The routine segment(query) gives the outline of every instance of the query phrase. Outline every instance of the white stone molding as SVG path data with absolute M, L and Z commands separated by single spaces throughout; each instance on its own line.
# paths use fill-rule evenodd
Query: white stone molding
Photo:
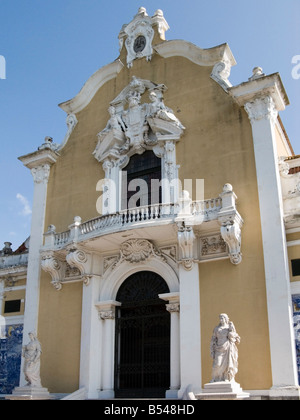
M 122 69 L 123 65 L 120 60 L 116 60 L 100 69 L 90 77 L 81 90 L 74 98 L 59 105 L 67 114 L 77 114 L 87 106 L 91 101 L 101 87 L 110 80 L 115 78 Z
M 236 220 L 234 221 L 230 220 L 223 223 L 221 227 L 221 234 L 224 241 L 228 246 L 230 258 L 231 262 L 235 265 L 240 264 L 242 260 L 241 247 L 241 229 L 240 224 L 241 226 L 240 220 Z
M 194 245 L 195 237 L 194 233 L 193 228 L 192 226 L 186 226 L 185 223 L 181 223 L 178 227 L 178 241 L 181 252 L 181 256 L 180 263 L 183 264 L 184 268 L 187 270 L 192 270 L 194 261 Z
M 59 151 L 63 149 L 67 143 L 73 131 L 78 123 L 78 122 L 77 118 L 75 114 L 71 113 L 70 115 L 69 113 L 66 119 L 67 128 L 67 132 L 62 143 L 59 147 Z
M 34 183 L 38 184 L 41 183 L 47 184 L 49 179 L 50 171 L 50 166 L 49 164 L 45 164 L 31 169 L 31 171 L 34 181 Z
M 225 184 L 223 188 L 223 192 L 219 195 L 222 199 L 222 207 L 218 214 L 218 220 L 221 226 L 221 235 L 228 248 L 229 257 L 232 264 L 236 265 L 240 264 L 242 260 L 241 245 L 241 229 L 244 223 L 242 218 L 238 212 L 237 212 L 235 203 L 237 198 L 230 184 Z
M 72 245 L 69 247 L 67 247 L 68 253 L 66 257 L 66 260 L 70 267 L 78 269 L 83 279 L 83 283 L 87 286 L 89 285 L 89 281 L 92 275 L 91 273 L 92 269 L 92 255 L 84 250 L 82 247 Z
M 221 85 L 221 87 L 227 92 L 229 87 L 233 87 L 229 80 L 230 75 L 231 71 L 231 63 L 229 59 L 223 59 L 225 60 L 221 61 L 214 66 L 211 74 L 211 78 Z
M 161 253 L 150 241 L 143 239 L 130 239 L 122 244 L 121 243 L 120 252 L 120 259 L 119 264 L 124 260 L 129 262 L 133 264 L 140 263 L 149 259 L 149 258 L 156 257 L 164 260 L 164 259 Z
M 199 237 L 200 247 L 200 261 L 205 261 L 214 260 L 222 258 L 228 258 L 228 250 L 227 245 L 222 236 L 220 232 L 216 232 L 215 234 Z
M 255 123 L 257 121 L 264 119 L 270 119 L 274 125 L 278 117 L 278 112 L 276 108 L 275 104 L 271 96 L 257 98 L 250 102 L 247 102 L 244 107 L 248 114 L 251 124 Z
M 227 43 L 213 48 L 207 49 L 202 49 L 189 42 L 182 40 L 173 40 L 171 41 L 166 41 L 160 44 L 155 46 L 154 49 L 158 54 L 165 58 L 177 56 L 183 57 L 200 66 L 214 66 L 224 60 L 228 60 L 231 66 L 237 65 L 235 59 Z
M 148 261 L 133 264 L 125 260 L 122 261 L 122 263 L 115 267 L 115 269 L 110 268 L 104 273 L 102 287 L 100 291 L 101 300 L 108 301 L 115 300 L 119 289 L 124 281 L 133 274 L 142 271 L 152 271 L 162 277 L 166 282 L 171 293 L 179 291 L 179 283 L 177 274 L 171 266 L 165 261 L 164 261 L 159 257 L 155 256 L 147 260 Z
M 57 291 L 58 289 L 58 291 L 62 289 L 62 280 L 64 276 L 65 268 L 63 262 L 56 256 L 54 252 L 43 252 L 42 254 L 41 265 L 42 269 L 46 272 L 50 274 L 52 279 L 52 284 Z
M 168 312 L 172 313 L 177 312 L 177 313 L 180 312 L 180 306 L 179 302 L 177 303 L 171 303 L 166 305 L 166 308 Z
M 151 60 L 153 52 L 152 43 L 154 35 L 154 31 L 152 27 L 152 22 L 150 17 L 144 11 L 137 14 L 133 21 L 124 28 L 124 32 L 127 36 L 125 41 L 125 45 L 127 50 L 127 65 L 129 68 L 133 66 L 133 61 L 138 58 L 146 57 L 147 61 Z
M 298 386 L 298 380 L 292 314 L 292 306 L 290 286 L 290 279 L 283 212 L 282 197 L 278 164 L 278 156 L 276 143 L 275 118 L 277 112 L 284 110 L 289 101 L 279 74 L 261 77 L 229 89 L 230 94 L 240 106 L 244 106 L 251 120 L 256 167 L 263 247 L 268 314 L 271 361 L 273 388 L 292 387 Z
M 260 100 L 265 98 L 271 97 L 275 105 L 277 111 L 283 111 L 288 104 L 289 106 L 289 100 L 279 74 L 277 73 L 267 76 L 263 76 L 230 88 L 227 90 L 239 106 L 244 106 L 248 103 L 255 103 L 256 99 Z M 251 112 L 251 107 L 249 107 L 250 115 L 251 120 L 260 119 L 262 114 L 261 103 L 260 109 L 254 110 L 254 114 L 252 119 Z M 272 111 L 272 104 L 270 100 L 266 99 L 265 106 L 267 112 L 268 108 Z M 272 118 L 272 112 L 270 116 L 265 111 L 264 113 L 267 118 Z

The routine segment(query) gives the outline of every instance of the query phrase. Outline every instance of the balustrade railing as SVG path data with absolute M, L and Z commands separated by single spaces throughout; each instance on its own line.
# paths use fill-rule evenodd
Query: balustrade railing
M 132 225 L 140 226 L 144 224 L 166 219 L 174 220 L 179 213 L 180 215 L 180 207 L 178 204 L 170 203 L 168 204 L 157 204 L 129 209 L 123 210 L 114 214 L 103 215 L 78 225 L 78 233 L 77 238 L 83 238 L 87 236 L 93 236 L 93 234 L 102 233 Z M 191 202 L 190 213 L 193 216 L 202 216 L 203 222 L 207 221 L 214 220 L 222 207 L 222 198 L 216 198 L 208 200 Z M 62 247 L 72 239 L 71 230 L 60 233 L 52 233 L 55 235 L 54 242 L 55 247 Z

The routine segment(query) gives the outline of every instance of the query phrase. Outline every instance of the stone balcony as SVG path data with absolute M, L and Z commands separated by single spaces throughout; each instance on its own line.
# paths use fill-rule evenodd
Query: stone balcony
M 107 235 L 134 229 L 139 229 L 173 224 L 183 219 L 182 208 L 179 204 L 158 204 L 125 210 L 112 214 L 104 215 L 90 220 L 83 223 L 80 217 L 75 217 L 74 222 L 70 227 L 68 231 L 57 233 L 54 225 L 49 226 L 48 231 L 45 235 L 45 240 L 44 249 L 62 249 L 72 242 L 78 243 L 87 241 Z M 218 219 L 218 215 L 222 208 L 222 197 L 201 201 L 194 201 L 189 203 L 188 213 L 183 214 L 185 218 L 192 218 L 199 225 L 202 223 L 216 222 Z
M 220 259 L 230 259 L 232 264 L 237 265 L 242 261 L 241 244 L 241 232 L 243 220 L 236 208 L 236 196 L 230 184 L 225 184 L 223 191 L 218 197 L 209 200 L 195 201 L 190 200 L 188 193 L 184 190 L 177 204 L 159 204 L 134 208 L 110 214 L 100 216 L 83 223 L 80 217 L 75 217 L 74 222 L 70 227 L 68 231 L 57 233 L 55 226 L 50 225 L 44 236 L 45 241 L 41 251 L 41 262 L 43 270 L 51 274 L 53 286 L 60 291 L 63 284 L 80 281 L 88 284 L 90 277 L 102 275 L 110 264 L 115 264 L 123 258 L 121 249 L 127 246 L 132 250 L 147 242 L 147 248 L 152 250 L 149 255 L 161 255 L 163 259 L 172 260 L 175 271 L 178 264 L 182 264 L 186 270 L 190 270 L 194 263 Z M 100 269 L 99 264 L 104 265 Z

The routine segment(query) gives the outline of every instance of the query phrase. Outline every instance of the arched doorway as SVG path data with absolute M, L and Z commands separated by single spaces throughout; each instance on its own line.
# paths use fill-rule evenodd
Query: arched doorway
M 165 302 L 158 298 L 159 294 L 169 293 L 169 289 L 164 279 L 154 272 L 142 271 L 132 275 L 123 283 L 118 292 L 117 299 L 122 305 L 116 309 L 116 323 L 115 376 L 115 398 L 160 398 L 165 397 L 165 392 L 170 386 L 170 315 L 165 306 Z

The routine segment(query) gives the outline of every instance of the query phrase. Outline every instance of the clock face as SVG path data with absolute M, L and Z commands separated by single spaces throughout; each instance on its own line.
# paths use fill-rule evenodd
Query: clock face
M 144 36 L 140 35 L 135 40 L 133 48 L 136 53 L 141 52 L 145 49 L 146 45 L 146 38 Z

